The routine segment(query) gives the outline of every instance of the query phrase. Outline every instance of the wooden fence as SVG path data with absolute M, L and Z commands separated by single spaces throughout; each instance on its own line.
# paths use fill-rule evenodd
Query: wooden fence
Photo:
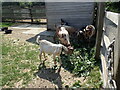
M 10 5 L 12 6 L 2 6 L 2 21 L 7 21 L 22 22 L 28 22 L 37 23 L 41 23 L 40 19 L 46 19 L 45 9 L 45 5 L 39 6 L 35 6 L 27 8 L 21 8 L 20 6 L 14 5 Z
M 101 60 L 101 66 L 103 67 L 101 67 L 103 83 L 103 87 L 106 88 L 113 87 L 113 83 L 115 87 L 115 81 L 118 89 L 119 90 L 120 88 L 120 14 L 111 12 L 105 12 L 105 3 L 103 2 L 99 2 L 101 3 L 97 3 L 97 9 L 98 7 L 97 14 L 96 27 L 97 31 L 96 38 L 96 52 L 95 56 L 96 60 Z M 113 52 L 109 52 L 112 50 L 110 50 L 111 48 L 108 49 L 109 45 L 111 45 L 111 41 L 112 42 L 115 37 L 115 43 L 113 45 L 114 49 L 113 47 Z M 107 55 L 111 54 L 111 57 Z
M 102 38 L 100 52 L 101 57 L 102 69 L 103 83 L 104 87 L 108 87 L 108 73 L 109 75 L 107 68 L 108 70 L 108 47 L 113 40 L 115 38 L 113 58 L 112 57 L 113 61 L 113 76 L 112 76 L 115 80 L 117 84 L 118 89 L 119 88 L 118 90 L 120 89 L 120 85 L 119 87 L 120 83 L 120 14 L 111 12 L 106 12 L 105 14 L 104 23 L 104 27 L 102 33 L 103 31 Z

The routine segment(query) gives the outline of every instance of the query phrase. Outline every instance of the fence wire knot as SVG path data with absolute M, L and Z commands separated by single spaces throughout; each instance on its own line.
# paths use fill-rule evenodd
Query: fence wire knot
M 111 88 L 113 90 L 113 89 L 117 89 L 116 83 L 114 79 L 113 78 L 114 72 L 113 74 L 114 70 L 113 72 L 114 68 L 113 70 L 114 58 L 114 49 L 115 37 L 112 42 L 110 44 L 107 49 L 108 49 L 107 56 L 107 64 L 108 78 L 108 88 Z

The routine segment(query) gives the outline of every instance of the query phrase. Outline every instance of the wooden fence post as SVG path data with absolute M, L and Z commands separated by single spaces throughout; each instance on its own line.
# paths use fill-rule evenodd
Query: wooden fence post
M 118 29 L 116 35 L 117 33 L 115 40 L 115 47 L 114 56 L 115 54 L 114 59 L 114 78 L 116 82 L 118 90 L 120 90 L 120 13 L 118 16 L 119 21 L 118 19 Z
M 96 38 L 96 47 L 95 45 L 96 48 L 95 59 L 100 59 L 100 51 L 101 45 L 101 41 L 102 37 L 101 39 L 103 30 L 103 25 L 105 13 L 105 3 L 104 2 L 100 2 L 98 3 L 98 7 L 97 16 L 98 14 L 97 19 L 97 20 L 96 24 L 97 22 L 96 27 L 97 31 Z
M 16 19 L 14 12 L 14 8 L 13 10 L 12 4 L 9 9 L 11 9 L 12 12 L 9 12 L 13 15 L 12 22 L 15 23 L 16 21 L 15 17 Z
M 33 18 L 32 11 L 32 7 L 30 5 L 29 10 L 29 14 L 31 19 L 31 23 L 33 23 Z

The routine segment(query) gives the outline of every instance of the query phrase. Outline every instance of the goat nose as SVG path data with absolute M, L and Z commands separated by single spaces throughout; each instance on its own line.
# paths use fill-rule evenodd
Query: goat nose
M 68 46 L 71 46 L 69 43 Z

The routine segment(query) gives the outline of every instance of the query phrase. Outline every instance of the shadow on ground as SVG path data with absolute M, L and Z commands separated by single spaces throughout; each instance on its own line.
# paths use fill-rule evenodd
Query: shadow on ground
M 28 42 L 35 44 L 37 44 L 36 41 L 37 36 L 41 34 L 38 34 L 26 40 Z
M 36 39 L 39 34 L 40 36 L 41 41 L 43 39 L 53 42 L 54 42 L 54 39 L 55 31 L 50 31 L 44 30 L 46 31 L 43 31 L 38 34 L 37 34 L 34 36 L 26 40 L 28 42 L 36 44 Z
M 61 77 L 59 73 L 55 73 L 55 71 L 51 68 L 42 68 L 41 70 L 37 70 L 39 71 L 34 74 L 40 78 L 46 79 L 47 80 L 57 85 L 59 89 L 62 88 L 62 82 Z

